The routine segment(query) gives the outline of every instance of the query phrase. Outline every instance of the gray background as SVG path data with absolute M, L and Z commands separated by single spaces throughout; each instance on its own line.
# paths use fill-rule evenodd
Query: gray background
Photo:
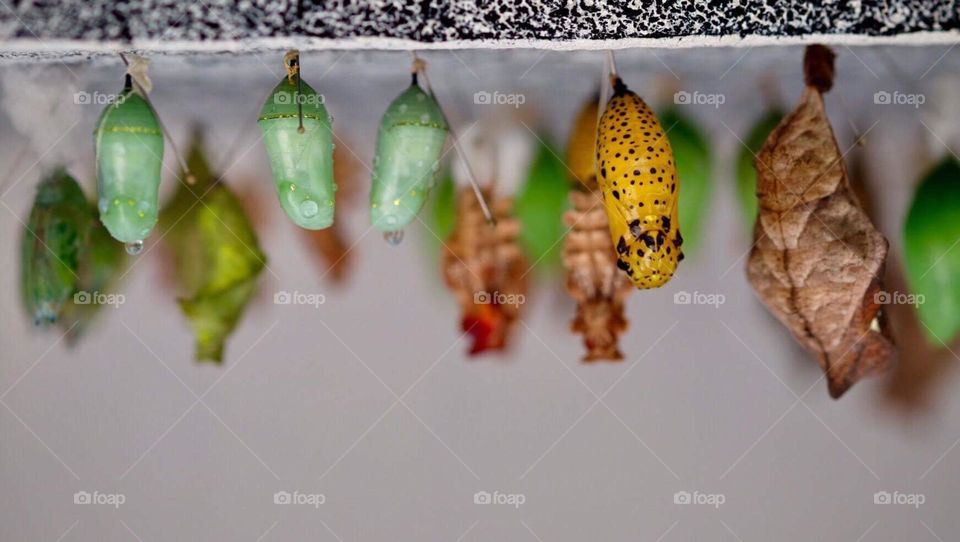
M 893 307 L 904 350 L 900 368 L 888 376 L 861 382 L 839 401 L 830 401 L 818 367 L 756 301 L 742 273 L 750 238 L 732 193 L 732 160 L 743 134 L 764 107 L 761 79 L 779 81 L 779 93 L 788 108 L 801 92 L 801 47 L 761 48 L 621 51 L 617 58 L 623 78 L 659 105 L 676 89 L 725 94 L 723 107 L 688 107 L 715 148 L 714 196 L 699 253 L 691 254 L 669 286 L 630 297 L 625 363 L 582 365 L 580 339 L 566 331 L 574 310 L 557 281 L 538 270 L 509 356 L 467 359 L 454 303 L 441 284 L 427 229 L 418 224 L 399 248 L 389 248 L 368 226 L 363 201 L 338 215 L 355 244 L 353 274 L 341 289 L 324 280 L 273 197 L 255 118 L 263 98 L 281 74 L 280 54 L 158 58 L 152 69 L 155 105 L 183 147 L 191 122 L 205 123 L 214 160 L 240 159 L 225 172 L 231 187 L 259 199 L 261 241 L 269 257 L 259 296 L 228 345 L 223 367 L 192 363 L 193 340 L 163 276 L 155 235 L 122 284 L 127 303 L 106 313 L 79 348 L 68 350 L 55 332 L 38 333 L 24 315 L 18 299 L 18 243 L 40 171 L 64 159 L 92 194 L 92 129 L 100 107 L 73 105 L 74 90 L 116 92 L 123 72 L 116 58 L 80 63 L 0 66 L 4 105 L 0 152 L 5 174 L 0 249 L 8 264 L 0 277 L 0 540 L 666 540 L 953 540 L 960 532 L 957 514 L 960 418 L 955 355 L 917 343 L 918 325 L 907 308 Z M 890 289 L 902 291 L 900 228 L 916 178 L 954 139 L 958 119 L 932 106 L 938 83 L 960 71 L 958 48 L 933 47 L 839 48 L 837 87 L 826 99 L 844 151 L 851 145 L 850 122 L 868 133 L 865 153 L 878 225 L 891 240 Z M 525 93 L 529 123 L 562 142 L 577 107 L 600 79 L 602 54 L 523 51 L 436 51 L 425 55 L 434 84 L 461 133 L 492 111 L 470 100 L 478 90 Z M 368 166 L 379 114 L 407 82 L 408 54 L 330 51 L 304 54 L 304 77 L 325 95 L 339 134 Z M 928 100 L 922 108 L 874 105 L 876 90 L 922 92 Z M 118 508 L 74 505 L 74 492 L 122 493 L 127 500 Z M 281 290 L 326 295 L 321 307 L 273 305 L 272 295 Z M 275 491 L 324 494 L 320 508 L 273 504 Z M 473 504 L 475 491 L 524 494 L 522 507 Z M 923 494 L 921 507 L 873 504 L 875 491 Z M 677 491 L 723 494 L 722 507 L 673 504 Z M 723 294 L 721 307 L 673 304 L 678 291 Z M 164 194 L 177 181 L 166 176 Z

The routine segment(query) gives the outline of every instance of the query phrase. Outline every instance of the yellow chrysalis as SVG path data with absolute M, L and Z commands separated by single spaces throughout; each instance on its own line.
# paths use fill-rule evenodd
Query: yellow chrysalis
M 608 103 L 599 124 L 596 155 L 598 178 L 609 223 L 612 241 L 618 256 L 617 266 L 627 274 L 639 289 L 660 287 L 671 279 L 679 262 L 683 259 L 678 216 L 678 192 L 679 184 L 672 149 L 663 129 L 653 112 L 638 95 L 628 89 L 617 77 L 614 82 L 614 94 Z

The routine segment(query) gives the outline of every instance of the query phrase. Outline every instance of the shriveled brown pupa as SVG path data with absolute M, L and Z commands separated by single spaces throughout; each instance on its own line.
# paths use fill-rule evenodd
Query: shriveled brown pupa
M 843 163 L 843 158 L 826 114 L 822 95 L 832 87 L 834 54 L 824 46 L 808 46 L 804 61 L 806 87 L 798 107 L 771 132 L 755 161 L 760 212 L 754 230 L 754 244 L 747 266 L 748 281 L 768 308 L 821 363 L 831 397 L 838 398 L 861 378 L 887 369 L 897 354 L 882 314 L 883 289 L 882 280 L 889 242 L 872 225 L 851 189 Z

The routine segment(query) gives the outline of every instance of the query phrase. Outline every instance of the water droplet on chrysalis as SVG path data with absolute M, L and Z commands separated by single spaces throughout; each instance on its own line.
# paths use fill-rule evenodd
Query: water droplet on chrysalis
M 404 230 L 395 230 L 393 231 L 388 231 L 383 233 L 384 238 L 387 243 L 392 246 L 396 246 L 400 244 L 403 238 L 404 234 Z
M 130 255 L 136 255 L 140 254 L 143 250 L 144 244 L 144 240 L 139 240 L 131 242 L 125 244 L 125 248 L 126 252 Z
M 300 211 L 302 215 L 306 218 L 311 218 L 317 215 L 319 211 L 319 205 L 314 201 L 310 199 L 306 199 L 300 203 Z

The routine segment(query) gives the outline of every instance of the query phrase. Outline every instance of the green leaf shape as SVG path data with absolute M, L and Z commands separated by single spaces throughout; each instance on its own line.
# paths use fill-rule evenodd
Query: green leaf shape
M 944 343 L 949 344 L 960 328 L 960 248 L 955 246 L 960 238 L 960 162 L 948 155 L 922 179 L 916 191 L 904 224 L 904 243 L 907 277 L 912 293 L 917 295 L 917 309 L 929 343 L 939 347 Z
M 758 204 L 756 194 L 756 171 L 754 165 L 754 159 L 769 135 L 784 117 L 784 113 L 778 109 L 772 109 L 764 114 L 753 127 L 742 142 L 737 159 L 736 170 L 736 186 L 737 196 L 747 227 L 748 231 L 752 231 L 758 214 Z
M 684 254 L 689 256 L 696 253 L 703 235 L 702 229 L 708 213 L 711 188 L 711 154 L 707 140 L 696 124 L 675 108 L 670 108 L 661 115 L 661 124 L 669 130 L 668 136 L 679 176 L 679 214 L 680 228 L 684 241 Z
M 238 322 L 255 291 L 258 278 L 266 264 L 266 258 L 261 249 L 251 221 L 236 196 L 212 174 L 198 138 L 190 152 L 188 163 L 197 180 L 193 186 L 182 184 L 161 214 L 161 225 L 166 233 L 164 240 L 173 256 L 175 277 L 183 296 L 178 301 L 189 321 L 196 335 L 196 361 L 222 361 L 225 342 Z
M 44 325 L 56 322 L 60 318 L 64 307 L 76 290 L 82 248 L 88 239 L 90 225 L 95 218 L 79 184 L 61 167 L 41 181 L 21 240 L 21 293 L 26 310 L 37 325 Z
M 559 269 L 562 240 L 566 230 L 562 217 L 568 205 L 568 194 L 570 187 L 568 179 L 568 171 L 553 146 L 541 136 L 525 182 L 514 200 L 514 212 L 521 225 L 520 240 L 534 266 L 543 268 L 549 272 Z

